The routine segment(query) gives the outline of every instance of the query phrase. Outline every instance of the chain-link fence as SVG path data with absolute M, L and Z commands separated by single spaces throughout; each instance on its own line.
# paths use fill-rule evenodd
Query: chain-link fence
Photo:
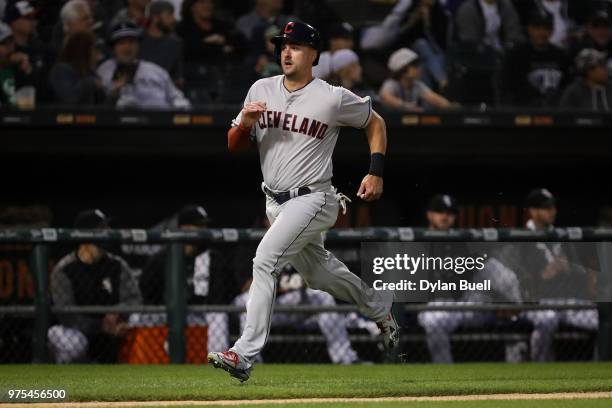
M 0 363 L 30 362 L 159 364 L 174 362 L 205 363 L 207 352 L 225 350 L 238 338 L 245 323 L 244 310 L 248 297 L 251 264 L 260 230 L 213 230 L 151 234 L 144 231 L 92 231 L 31 230 L 26 232 L 4 231 L 0 236 L 3 242 L 14 241 L 2 249 L 0 264 Z M 326 293 L 308 288 L 295 270 L 288 265 L 280 274 L 271 331 L 259 362 L 278 363 L 331 363 L 340 364 L 394 362 L 527 361 L 589 360 L 602 357 L 601 345 L 609 341 L 609 304 L 570 301 L 506 304 L 463 302 L 395 303 L 395 314 L 402 328 L 401 345 L 392 356 L 384 352 L 376 323 L 364 317 L 351 305 L 343 304 Z M 340 246 L 336 252 L 355 271 L 359 271 L 358 240 L 397 240 L 407 232 L 400 229 L 333 230 L 328 235 L 329 246 Z M 452 239 L 481 239 L 468 230 L 452 233 Z M 414 231 L 413 239 L 431 238 Z M 125 241 L 121 247 L 107 243 Z M 605 239 L 601 232 L 595 239 Z M 434 240 L 445 239 L 438 234 Z

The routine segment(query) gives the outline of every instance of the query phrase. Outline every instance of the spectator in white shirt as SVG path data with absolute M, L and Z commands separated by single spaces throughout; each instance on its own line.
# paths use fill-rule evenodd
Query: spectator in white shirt
M 441 108 L 447 108 L 452 105 L 446 98 L 434 92 L 420 80 L 421 72 L 419 57 L 415 52 L 407 48 L 403 48 L 394 52 L 390 57 L 388 61 L 388 68 L 391 73 L 390 78 L 386 79 L 379 92 L 382 103 L 388 108 L 405 111 L 423 111 L 426 107 Z
M 185 109 L 190 107 L 190 102 L 186 99 L 181 91 L 177 89 L 169 75 L 163 68 L 151 62 L 139 60 L 139 49 L 140 29 L 133 23 L 128 21 L 121 23 L 114 27 L 110 39 L 113 47 L 114 57 L 106 61 L 98 68 L 97 72 L 102 81 L 105 90 L 109 97 L 114 100 L 117 108 L 150 109 L 154 110 L 167 109 Z

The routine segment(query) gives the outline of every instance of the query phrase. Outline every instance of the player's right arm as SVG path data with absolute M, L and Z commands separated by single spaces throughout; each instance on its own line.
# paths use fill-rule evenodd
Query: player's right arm
M 228 149 L 231 153 L 247 150 L 251 145 L 251 132 L 253 127 L 259 119 L 262 113 L 266 111 L 266 103 L 263 101 L 246 102 L 240 114 L 240 120 L 237 126 L 233 126 L 228 132 Z
M 368 173 L 363 179 L 356 195 L 365 201 L 373 201 L 379 199 L 383 191 L 383 179 L 382 174 L 384 166 L 384 159 L 387 148 L 387 142 L 386 125 L 384 119 L 376 112 L 372 110 L 370 119 L 366 127 L 366 132 L 371 155 L 370 169 Z

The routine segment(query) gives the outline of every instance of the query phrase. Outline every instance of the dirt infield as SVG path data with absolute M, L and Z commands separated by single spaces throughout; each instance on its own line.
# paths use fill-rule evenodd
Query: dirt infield
M 410 397 L 351 398 L 313 398 L 291 399 L 245 400 L 189 401 L 133 401 L 111 402 L 74 402 L 52 403 L 20 403 L 0 404 L 0 408 L 43 408 L 72 407 L 106 408 L 127 407 L 183 406 L 187 405 L 208 406 L 228 406 L 274 404 L 309 403 L 369 402 L 382 402 L 403 401 L 407 402 L 446 401 L 470 401 L 493 400 L 547 400 L 560 399 L 564 400 L 571 399 L 597 399 L 612 398 L 612 392 L 588 392 L 582 393 L 574 392 L 572 393 L 519 393 L 480 395 L 434 396 Z

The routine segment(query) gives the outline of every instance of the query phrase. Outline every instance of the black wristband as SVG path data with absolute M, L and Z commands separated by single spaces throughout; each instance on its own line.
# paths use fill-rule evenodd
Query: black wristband
M 383 177 L 385 156 L 383 153 L 371 153 L 371 159 L 370 166 L 368 174 L 374 175 L 379 177 Z

